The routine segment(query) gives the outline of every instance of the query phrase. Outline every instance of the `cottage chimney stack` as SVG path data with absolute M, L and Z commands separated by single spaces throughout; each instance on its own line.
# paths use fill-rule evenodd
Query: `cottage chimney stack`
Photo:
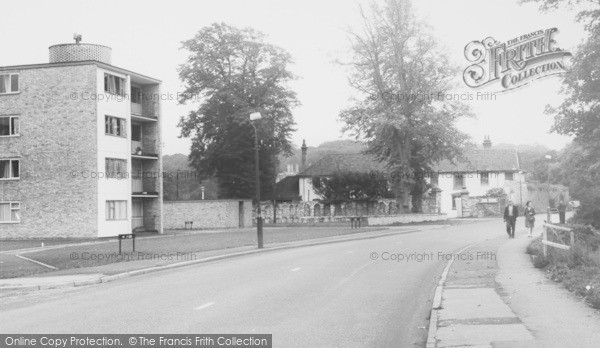
M 301 166 L 300 171 L 302 171 L 306 169 L 306 163 L 307 151 L 307 147 L 304 139 L 303 142 L 301 149 L 302 153 Z
M 492 144 L 492 143 L 489 136 L 485 136 L 484 138 L 483 147 L 487 149 L 487 148 L 491 148 Z

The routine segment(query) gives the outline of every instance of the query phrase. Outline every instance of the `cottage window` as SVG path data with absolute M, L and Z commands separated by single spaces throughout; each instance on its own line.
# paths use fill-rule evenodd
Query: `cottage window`
M 505 175 L 505 180 L 510 180 L 510 181 L 514 180 L 513 173 L 514 172 L 506 172 Z
M 481 173 L 481 186 L 488 186 L 489 184 L 489 173 L 485 172 L 483 173 Z
M 119 201 L 116 200 L 112 201 L 106 201 L 106 220 L 127 220 L 127 201 Z
M 0 74 L 0 94 L 4 94 L 17 93 L 19 92 L 19 75 L 17 74 Z
M 105 92 L 122 96 L 126 95 L 125 94 L 125 86 L 126 82 L 124 78 L 122 78 L 109 74 L 105 74 L 104 79 L 104 88 Z
M 20 222 L 20 202 L 0 202 L 0 223 L 9 223 Z
M 430 180 L 430 184 L 438 186 L 439 184 L 439 175 L 436 173 L 435 173 L 431 175 Z
M 9 136 L 18 135 L 19 133 L 19 117 L 17 116 L 0 116 L 0 136 Z
M 6 160 L 0 160 L 0 179 L 18 179 L 20 175 L 19 160 L 17 159 L 8 159 Z
M 454 183 L 453 188 L 456 190 L 463 189 L 465 186 L 465 179 L 463 174 L 462 173 L 460 174 L 454 174 Z

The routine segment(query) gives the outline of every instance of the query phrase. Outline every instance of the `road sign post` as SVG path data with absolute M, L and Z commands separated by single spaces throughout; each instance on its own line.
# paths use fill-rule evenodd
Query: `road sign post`
M 118 235 L 119 245 L 119 254 L 121 254 L 122 250 L 122 246 L 121 244 L 123 239 L 132 239 L 132 249 L 134 253 L 135 251 L 135 234 L 131 233 L 133 234 L 120 234 Z

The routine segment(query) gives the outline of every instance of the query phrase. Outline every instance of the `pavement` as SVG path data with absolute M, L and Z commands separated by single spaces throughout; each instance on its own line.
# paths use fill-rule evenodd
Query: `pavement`
M 533 267 L 529 256 L 525 252 L 527 246 L 531 241 L 526 230 L 522 228 L 516 232 L 516 239 L 508 239 L 506 235 L 476 244 L 476 249 L 468 248 L 457 257 L 451 264 L 443 285 L 440 303 L 432 309 L 432 314 L 427 347 L 597 347 L 600 340 L 600 315 L 560 285 L 546 278 L 543 272 Z M 542 228 L 540 222 L 534 231 L 534 237 L 541 235 Z

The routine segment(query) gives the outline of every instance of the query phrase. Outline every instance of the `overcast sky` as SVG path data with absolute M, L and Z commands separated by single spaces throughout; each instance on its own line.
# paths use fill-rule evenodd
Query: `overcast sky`
M 241 27 L 252 27 L 266 33 L 268 42 L 278 45 L 292 54 L 295 64 L 290 68 L 301 78 L 291 84 L 303 106 L 293 111 L 298 128 L 292 139 L 298 145 L 304 138 L 311 147 L 326 141 L 349 137 L 342 134 L 338 114 L 348 103 L 348 99 L 354 92 L 348 87 L 346 70 L 333 61 L 338 58 L 344 59 L 348 54 L 348 38 L 343 29 L 357 25 L 358 5 L 368 1 L 336 0 L 314 0 L 292 1 L 273 0 L 165 1 L 12 1 L 3 3 L 0 27 L 0 66 L 48 62 L 48 45 L 72 42 L 73 32 L 82 34 L 84 43 L 104 44 L 113 48 L 112 61 L 114 65 L 163 80 L 163 93 L 174 94 L 182 90 L 176 69 L 186 58 L 187 52 L 180 50 L 181 41 L 191 38 L 203 27 L 218 21 Z M 420 0 L 415 5 L 419 13 L 432 27 L 441 44 L 454 63 L 463 69 L 469 65 L 463 55 L 465 44 L 491 36 L 502 42 L 536 30 L 557 27 L 560 31 L 555 37 L 559 47 L 574 50 L 584 37 L 582 26 L 574 21 L 574 14 L 565 10 L 542 15 L 534 4 L 519 5 L 517 0 Z M 534 144 L 539 142 L 557 150 L 570 140 L 566 137 L 548 133 L 553 120 L 543 112 L 547 103 L 558 104 L 562 98 L 559 93 L 560 81 L 559 77 L 549 77 L 508 93 L 500 94 L 495 101 L 469 101 L 478 118 L 460 122 L 459 127 L 472 136 L 475 142 L 480 143 L 485 135 L 489 135 L 494 143 Z M 179 117 L 186 114 L 192 106 L 178 105 L 175 100 L 163 103 L 163 124 L 164 154 L 189 153 L 190 140 L 177 138 Z

